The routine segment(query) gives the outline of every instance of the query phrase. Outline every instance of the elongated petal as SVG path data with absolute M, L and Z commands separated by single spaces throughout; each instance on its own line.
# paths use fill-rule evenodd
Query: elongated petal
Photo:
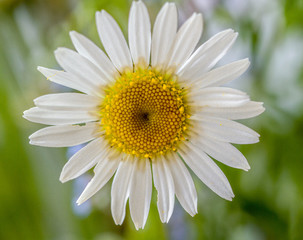
M 242 60 L 236 61 L 218 68 L 214 69 L 209 72 L 205 74 L 200 75 L 197 79 L 191 79 L 195 82 L 195 86 L 199 88 L 212 87 L 216 87 L 222 85 L 231 81 L 235 79 L 241 75 L 246 71 L 250 64 L 248 59 L 244 59 Z
M 195 102 L 191 105 L 194 105 L 202 107 L 236 107 L 241 106 L 248 102 L 249 100 L 249 96 L 245 93 L 241 91 L 235 89 L 224 87 L 209 87 L 211 88 L 197 89 L 192 89 L 191 93 L 189 95 L 192 100 Z
M 37 69 L 49 80 L 55 83 L 71 88 L 90 95 L 96 96 L 100 96 L 100 91 L 97 91 L 97 89 L 91 83 L 87 82 L 79 77 L 80 76 L 73 75 L 72 73 L 64 72 L 63 70 L 59 70 L 51 69 L 39 66 Z
M 167 59 L 167 55 L 171 47 L 175 37 L 177 30 L 177 11 L 175 3 L 165 3 L 158 14 L 153 28 L 152 42 L 151 51 L 151 62 L 152 66 L 158 68 L 163 65 L 164 65 Z
M 213 67 L 225 54 L 234 42 L 237 36 L 237 33 L 230 29 L 219 33 L 214 36 L 209 40 L 200 46 L 186 62 L 182 67 L 178 74 L 185 79 L 190 79 L 194 80 L 200 77 L 204 73 Z
M 180 153 L 186 163 L 199 178 L 202 182 L 218 195 L 223 198 L 231 201 L 234 196 L 233 192 L 229 183 L 225 175 L 215 163 L 202 151 L 198 148 L 195 147 L 189 143 L 186 143 L 187 147 L 183 146 Z
M 49 147 L 67 147 L 81 144 L 89 141 L 95 138 L 101 134 L 100 130 L 99 132 L 100 127 L 98 123 L 88 123 L 84 126 L 76 125 L 68 125 L 54 126 L 48 127 L 41 129 L 29 136 L 30 144 Z
M 195 146 L 200 148 L 209 155 L 215 159 L 231 167 L 236 168 L 242 169 L 246 171 L 247 171 L 251 168 L 250 167 L 246 159 L 242 153 L 239 150 L 229 143 L 213 140 L 215 139 L 207 138 L 201 138 L 195 143 L 194 144 Z
M 23 116 L 26 119 L 33 122 L 50 125 L 58 125 L 75 124 L 89 122 L 99 120 L 98 116 L 88 111 L 57 111 L 45 109 L 43 109 L 36 107 L 31 108 L 31 109 L 24 111 Z
M 100 190 L 110 179 L 114 174 L 119 165 L 120 161 L 119 159 L 115 158 L 109 158 L 107 155 L 109 154 L 98 155 L 98 163 L 94 169 L 95 174 L 91 181 L 89 182 L 77 201 L 78 206 L 90 198 Z
M 195 114 L 206 116 L 222 118 L 226 118 L 232 120 L 245 119 L 257 116 L 266 110 L 265 109 L 262 105 L 264 104 L 261 102 L 256 102 L 250 101 L 241 106 L 235 107 L 203 107 Z
M 167 60 L 167 64 L 168 68 L 177 69 L 185 62 L 192 53 L 196 46 L 199 40 L 202 33 L 202 15 L 194 13 L 181 27 L 177 33 L 171 48 L 169 52 Z
M 134 173 L 131 184 L 131 190 L 129 198 L 129 203 L 131 216 L 135 226 L 137 230 L 140 228 L 144 228 L 148 215 L 149 211 L 152 191 L 152 179 L 151 172 L 150 163 L 148 159 L 136 159 L 134 165 L 135 163 L 135 168 Z
M 97 110 L 97 106 L 101 104 L 101 100 L 100 98 L 84 94 L 76 93 L 59 93 L 55 94 L 49 94 L 41 96 L 35 99 L 34 100 L 35 105 L 40 108 L 52 110 L 81 111 Z
M 86 58 L 82 56 L 78 53 L 70 49 L 66 48 L 58 48 L 55 52 L 55 56 L 57 60 L 57 61 L 64 70 L 73 74 L 81 77 L 82 79 L 99 89 L 108 82 L 105 76 L 102 72 L 102 71 Z
M 192 120 L 196 125 L 194 130 L 205 136 L 209 136 L 219 141 L 235 143 L 236 144 L 250 144 L 255 143 L 259 141 L 259 134 L 244 125 L 237 122 L 226 119 L 215 118 L 211 117 L 204 117 L 192 116 Z
M 103 45 L 112 62 L 118 70 L 118 71 L 122 72 L 127 69 L 131 70 L 133 69 L 133 65 L 129 49 L 127 45 L 126 41 L 120 28 L 117 23 L 106 11 L 102 10 L 101 12 L 96 12 L 96 20 L 98 32 Z
M 95 165 L 99 159 L 97 156 L 103 152 L 108 146 L 104 141 L 102 138 L 98 138 L 89 143 L 70 158 L 63 168 L 60 176 L 60 180 L 61 182 L 65 182 L 75 178 L 81 175 L 87 171 Z
M 90 40 L 81 34 L 80 34 L 75 31 L 71 31 L 70 34 L 71 39 L 75 47 L 79 54 L 85 57 L 93 63 L 101 70 L 102 74 L 102 78 L 107 81 L 111 81 L 115 79 L 114 78 L 118 73 L 116 69 L 112 63 L 103 51 Z
M 135 2 L 135 0 L 132 4 L 129 17 L 128 30 L 129 42 L 130 50 L 134 64 L 139 66 L 146 67 L 149 65 L 150 52 L 151 44 L 151 26 L 148 12 L 145 4 L 141 1 Z
M 195 187 L 191 176 L 189 172 L 186 167 L 180 159 L 175 156 L 175 154 L 172 154 L 167 157 L 172 159 L 169 160 L 169 164 L 174 183 L 176 195 L 180 203 L 185 210 L 192 216 L 194 216 L 197 212 L 197 195 Z
M 125 160 L 121 162 L 116 173 L 112 184 L 111 197 L 111 210 L 114 220 L 117 225 L 121 225 L 125 217 L 125 209 L 126 203 L 130 193 L 132 177 L 133 177 L 135 166 L 132 161 L 131 157 L 127 156 Z
M 168 166 L 167 160 L 162 157 L 157 159 L 153 162 L 153 175 L 155 188 L 157 189 L 158 193 L 158 202 L 157 202 L 160 218 L 163 223 L 168 222 L 172 214 L 174 206 L 174 195 L 175 191 L 173 179 Z

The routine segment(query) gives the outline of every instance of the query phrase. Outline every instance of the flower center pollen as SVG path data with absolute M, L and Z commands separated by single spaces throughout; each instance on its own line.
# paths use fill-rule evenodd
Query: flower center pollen
M 176 151 L 178 145 L 184 138 L 189 117 L 185 90 L 178 85 L 176 76 L 161 73 L 151 69 L 139 69 L 134 72 L 126 72 L 119 76 L 114 84 L 105 88 L 105 97 L 101 105 L 101 126 L 105 131 L 106 139 L 110 142 L 111 146 L 116 148 L 125 153 L 136 155 L 137 157 L 152 158 L 157 155 L 162 154 L 169 150 Z

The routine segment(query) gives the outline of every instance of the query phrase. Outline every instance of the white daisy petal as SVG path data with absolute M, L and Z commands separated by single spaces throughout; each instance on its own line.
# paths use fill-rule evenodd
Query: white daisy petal
M 153 163 L 153 175 L 155 188 L 157 189 L 158 193 L 158 203 L 157 201 L 159 215 L 162 222 L 168 222 L 172 214 L 174 206 L 174 192 L 175 194 L 174 182 L 168 165 L 167 160 L 162 157 L 157 158 Z
M 141 0 L 137 2 L 133 1 L 131 8 L 129 17 L 128 30 L 128 35 L 130 51 L 132 56 L 133 61 L 135 65 L 139 65 L 141 67 L 147 67 L 149 64 L 150 53 L 151 39 L 151 26 L 149 16 L 147 9 L 145 5 Z
M 127 69 L 131 70 L 133 69 L 133 65 L 129 49 L 126 41 L 120 28 L 115 20 L 106 11 L 102 10 L 101 12 L 96 12 L 96 20 L 98 32 L 103 45 L 112 62 L 118 70 L 118 71 L 122 72 Z
M 199 88 L 212 87 L 216 87 L 227 83 L 235 79 L 241 75 L 246 71 L 249 66 L 250 63 L 248 59 L 241 59 L 243 60 L 236 61 L 218 68 L 214 69 L 209 72 L 205 74 L 200 75 L 198 78 L 192 79 L 195 84 L 194 86 L 198 87 Z
M 82 56 L 78 53 L 70 49 L 66 48 L 58 48 L 55 52 L 55 56 L 57 61 L 64 70 L 80 77 L 84 80 L 97 88 L 101 87 L 107 83 L 107 80 L 101 70 L 86 58 Z
M 210 69 L 224 56 L 227 51 L 232 45 L 236 39 L 237 35 L 233 30 L 229 29 L 219 33 L 200 46 L 193 54 L 185 63 L 177 74 L 181 77 L 185 79 L 192 79 L 194 80 L 200 77 L 204 73 Z
M 194 146 L 189 143 L 186 143 L 186 147 L 184 146 L 181 147 L 180 153 L 182 157 L 186 163 L 199 178 L 202 182 L 218 195 L 223 198 L 231 201 L 234 196 L 233 192 L 229 183 L 225 175 L 215 163 L 200 149 Z
M 84 94 L 76 93 L 59 93 L 57 94 L 49 94 L 41 96 L 35 99 L 34 100 L 35 105 L 40 108 L 52 110 L 61 110 L 72 111 L 70 110 L 80 111 L 97 110 L 97 106 L 100 105 L 101 100 L 100 98 Z
M 192 216 L 194 216 L 197 212 L 197 196 L 196 189 L 193 182 L 192 178 L 189 172 L 186 167 L 180 159 L 173 154 L 171 154 L 167 157 L 172 159 L 169 161 L 169 165 L 174 182 L 175 189 L 176 195 L 180 203 L 185 210 Z
M 104 142 L 103 138 L 98 138 L 89 143 L 70 158 L 63 168 L 60 176 L 60 180 L 61 182 L 65 182 L 75 178 L 81 175 L 87 171 L 91 168 L 97 163 L 99 159 L 97 156 L 103 152 L 109 146 Z
M 191 93 L 189 95 L 192 100 L 194 100 L 194 103 L 192 105 L 203 107 L 236 107 L 241 106 L 248 102 L 249 100 L 249 96 L 245 93 L 241 91 L 235 89 L 224 87 L 210 87 L 212 88 L 196 89 L 192 89 Z
M 110 81 L 114 80 L 114 78 L 118 73 L 116 69 L 112 63 L 103 51 L 90 40 L 81 34 L 80 34 L 75 31 L 71 31 L 70 34 L 71 39 L 75 47 L 79 54 L 85 57 L 93 63 L 101 70 L 102 74 L 102 79 Z
M 171 48 L 168 54 L 167 60 L 167 64 L 168 68 L 177 69 L 185 62 L 192 53 L 196 46 L 199 40 L 202 33 L 202 15 L 194 13 L 181 27 L 178 31 Z
M 244 156 L 239 150 L 229 143 L 213 140 L 215 139 L 207 138 L 202 138 L 197 141 L 198 142 L 192 141 L 192 142 L 196 147 L 200 147 L 202 150 L 215 159 L 223 163 L 224 164 L 234 168 L 238 168 L 247 171 L 251 168 L 250 167 L 245 157 Z
M 265 109 L 262 105 L 264 104 L 262 102 L 258 102 L 250 101 L 238 107 L 202 107 L 199 112 L 195 113 L 198 115 L 208 116 L 222 118 L 226 118 L 232 120 L 246 119 L 249 118 L 257 116 L 266 110 Z
M 226 119 L 222 119 L 218 118 L 201 116 L 191 116 L 192 120 L 195 127 L 194 131 L 198 132 L 204 136 L 209 136 L 219 141 L 235 143 L 236 144 L 248 144 L 257 143 L 259 140 L 259 134 L 244 125 L 237 122 Z
M 35 107 L 31 108 L 31 109 L 24 111 L 23 116 L 26 119 L 33 122 L 49 125 L 58 125 L 75 124 L 89 122 L 99 120 L 99 116 L 88 111 L 59 111 L 51 110 Z
M 152 37 L 151 56 L 151 63 L 153 67 L 160 68 L 166 63 L 167 56 L 168 52 L 171 47 L 177 31 L 177 11 L 175 3 L 165 3 L 158 14 L 154 24 Z
M 120 161 L 116 158 L 112 158 L 107 156 L 105 156 L 109 154 L 103 154 L 99 156 L 98 157 L 98 162 L 94 169 L 94 171 L 95 175 L 87 185 L 86 187 L 78 199 L 77 202 L 78 206 L 84 202 L 90 198 L 100 190 L 109 180 L 114 174 L 119 165 Z
M 126 159 L 121 162 L 116 173 L 112 184 L 111 197 L 111 210 L 114 220 L 117 225 L 121 225 L 125 217 L 125 208 L 127 200 L 129 196 L 131 187 L 131 183 L 135 168 L 135 166 L 133 163 L 133 159 L 129 156 L 127 156 Z
M 131 189 L 129 199 L 129 205 L 130 209 L 131 217 L 137 230 L 140 228 L 144 228 L 148 215 L 149 211 L 152 191 L 152 179 L 151 172 L 150 163 L 148 159 L 136 159 L 134 163 L 135 167 L 134 173 L 131 184 Z
M 89 95 L 100 96 L 100 94 L 94 86 L 90 83 L 85 81 L 79 77 L 71 73 L 65 72 L 62 70 L 58 70 L 41 67 L 36 68 L 49 80 L 55 83 L 74 89 L 87 94 Z
M 49 147 L 67 147 L 81 144 L 89 141 L 99 136 L 102 133 L 99 131 L 100 127 L 99 123 L 88 123 L 85 125 L 64 125 L 47 127 L 39 130 L 34 133 L 30 136 L 29 135 L 30 144 Z

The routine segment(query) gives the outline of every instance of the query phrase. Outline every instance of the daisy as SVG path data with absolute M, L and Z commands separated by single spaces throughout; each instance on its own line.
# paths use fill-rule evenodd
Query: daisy
M 250 168 L 245 158 L 232 144 L 251 144 L 259 141 L 259 135 L 249 128 L 232 120 L 244 119 L 256 116 L 264 111 L 262 103 L 251 101 L 246 93 L 222 85 L 240 76 L 249 67 L 249 59 L 243 59 L 218 68 L 213 68 L 235 41 L 237 33 L 230 29 L 218 33 L 195 50 L 202 33 L 202 15 L 195 13 L 177 30 L 177 11 L 174 3 L 166 3 L 157 15 L 152 32 L 148 11 L 143 1 L 132 2 L 129 16 L 128 31 L 128 44 L 115 20 L 104 10 L 96 13 L 96 22 L 99 35 L 107 55 L 91 41 L 75 31 L 69 32 L 76 51 L 61 47 L 55 51 L 56 60 L 65 71 L 38 67 L 39 71 L 51 81 L 76 90 L 82 93 L 60 93 L 41 96 L 33 100 L 36 106 L 24 112 L 24 117 L 33 122 L 51 125 L 36 132 L 29 137 L 31 144 L 49 147 L 67 147 L 89 142 L 86 146 L 71 157 L 62 170 L 60 180 L 64 182 L 76 178 L 93 167 L 94 175 L 77 201 L 79 205 L 97 193 L 113 176 L 111 191 L 111 209 L 113 218 L 116 224 L 122 224 L 125 217 L 126 204 L 129 199 L 130 214 L 136 229 L 143 228 L 146 222 L 149 211 L 152 191 L 152 179 L 158 195 L 157 202 L 161 222 L 168 222 L 173 212 L 175 195 L 185 210 L 192 216 L 197 213 L 197 193 L 187 166 L 213 191 L 224 199 L 232 200 L 234 194 L 226 177 L 212 159 L 213 158 L 231 167 L 246 170 Z

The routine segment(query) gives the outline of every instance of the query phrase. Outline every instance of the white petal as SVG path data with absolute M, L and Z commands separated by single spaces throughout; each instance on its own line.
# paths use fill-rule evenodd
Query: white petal
M 250 167 L 246 159 L 242 153 L 239 150 L 229 143 L 213 140 L 215 139 L 207 138 L 200 138 L 197 142 L 193 142 L 194 145 L 202 150 L 215 159 L 231 167 L 236 168 L 242 169 L 247 171 L 251 168 Z
M 216 87 L 222 85 L 231 81 L 235 79 L 241 75 L 246 71 L 249 66 L 250 63 L 248 59 L 241 59 L 243 60 L 236 61 L 218 68 L 214 69 L 207 73 L 203 75 L 203 74 L 198 77 L 199 78 L 193 79 L 191 79 L 195 82 L 195 86 L 199 88 L 212 87 Z
M 223 198 L 231 201 L 234 196 L 233 192 L 229 183 L 225 175 L 220 169 L 203 151 L 187 142 L 187 147 L 183 146 L 181 148 L 179 151 L 182 157 L 186 163 L 199 178 L 202 182 L 218 195 Z
M 64 48 L 58 48 L 55 52 L 55 56 L 57 61 L 64 70 L 73 74 L 74 75 L 81 77 L 81 79 L 101 90 L 101 87 L 105 85 L 108 81 L 102 72 L 102 71 L 86 58 L 82 56 L 76 52 L 70 49 Z
M 171 47 L 176 34 L 177 28 L 177 11 L 175 3 L 165 3 L 158 14 L 154 24 L 153 30 L 151 52 L 151 63 L 153 67 L 159 67 L 164 65 L 166 61 L 168 52 Z
M 36 107 L 31 108 L 31 109 L 24 111 L 23 116 L 26 119 L 33 122 L 50 125 L 56 125 L 75 124 L 89 122 L 99 120 L 99 116 L 88 111 L 57 111 L 45 109 L 43 109 Z
M 65 182 L 75 178 L 81 175 L 87 171 L 95 165 L 98 161 L 99 160 L 98 155 L 102 154 L 102 152 L 109 146 L 104 142 L 103 138 L 98 138 L 89 143 L 70 158 L 63 168 L 60 176 L 60 180 L 61 182 Z
M 122 72 L 127 69 L 131 70 L 133 69 L 133 65 L 129 49 L 127 45 L 126 41 L 120 28 L 117 23 L 106 11 L 102 10 L 101 12 L 96 12 L 96 20 L 98 32 L 103 45 L 108 55 L 115 66 L 118 70 L 118 71 Z
M 169 160 L 169 164 L 174 183 L 176 195 L 180 203 L 185 210 L 192 216 L 194 216 L 197 212 L 197 195 L 195 187 L 191 176 L 189 172 L 184 164 L 175 154 L 172 154 L 167 157 L 172 159 Z
M 89 182 L 77 201 L 78 206 L 87 200 L 99 191 L 109 180 L 114 174 L 119 165 L 120 161 L 116 156 L 116 158 L 112 158 L 107 156 L 105 156 L 109 154 L 98 155 L 98 164 L 95 166 L 94 171 L 95 174 L 91 181 Z
M 218 118 L 201 116 L 192 116 L 191 118 L 195 127 L 194 131 L 198 132 L 204 136 L 209 136 L 219 141 L 235 143 L 236 144 L 246 144 L 257 143 L 259 140 L 259 134 L 244 125 L 237 122 L 226 119 L 222 119 Z
M 224 56 L 227 51 L 232 45 L 236 39 L 237 35 L 233 30 L 229 29 L 219 33 L 214 36 L 198 48 L 193 54 L 186 62 L 181 68 L 181 70 L 177 73 L 184 79 L 195 79 L 199 78 L 202 74 L 206 72 L 210 69 Z
M 74 31 L 71 31 L 70 34 L 71 39 L 75 47 L 79 54 L 85 57 L 91 61 L 93 63 L 101 70 L 103 79 L 111 81 L 115 79 L 114 78 L 118 73 L 116 69 L 112 63 L 103 51 L 90 40 L 84 36 Z
M 159 215 L 162 222 L 168 222 L 172 214 L 174 206 L 174 195 L 175 191 L 173 179 L 168 166 L 167 160 L 162 157 L 158 157 L 160 158 L 154 160 L 153 163 L 153 175 L 155 188 L 157 189 L 158 193 L 158 200 L 157 202 Z
M 126 203 L 130 193 L 132 177 L 133 177 L 134 169 L 133 159 L 131 157 L 127 156 L 125 160 L 121 162 L 116 173 L 112 184 L 111 197 L 111 210 L 114 220 L 117 225 L 121 225 L 125 217 L 125 209 Z
M 37 131 L 30 136 L 29 135 L 30 144 L 49 147 L 67 147 L 81 144 L 89 141 L 99 136 L 102 133 L 98 130 L 100 129 L 99 123 L 88 123 L 85 125 L 69 125 L 53 126 L 44 128 Z
M 41 96 L 35 99 L 34 100 L 35 105 L 40 108 L 52 110 L 64 110 L 69 111 L 73 110 L 78 111 L 82 111 L 97 110 L 97 106 L 101 104 L 101 100 L 100 98 L 84 94 L 76 93 L 59 93 L 55 94 L 49 94 Z
M 224 87 L 209 87 L 211 88 L 197 89 L 192 89 L 192 90 L 189 95 L 192 100 L 195 102 L 191 105 L 206 107 L 235 107 L 240 106 L 248 102 L 249 100 L 249 96 L 245 93 L 241 91 L 235 89 Z
M 220 107 L 216 108 L 212 107 L 203 107 L 195 114 L 206 116 L 231 119 L 232 120 L 245 119 L 257 116 L 263 112 L 264 112 L 265 108 L 262 106 L 263 104 L 262 102 L 258 102 L 250 101 L 241 106 L 235 107 Z
M 96 91 L 99 90 L 95 88 L 95 86 L 88 82 L 82 79 L 78 76 L 74 75 L 71 73 L 65 72 L 61 70 L 50 69 L 38 66 L 40 67 L 36 68 L 49 80 L 55 83 L 74 89 L 87 94 L 96 96 L 100 96 L 100 91 Z
M 167 62 L 167 66 L 172 69 L 179 68 L 188 58 L 192 53 L 196 46 L 199 40 L 202 33 L 202 15 L 194 13 L 181 27 L 178 31 L 171 48 L 168 55 Z
M 135 165 L 134 173 L 131 184 L 131 190 L 129 198 L 129 204 L 131 216 L 135 226 L 137 230 L 140 228 L 144 228 L 148 215 L 149 211 L 152 191 L 152 179 L 151 172 L 150 163 L 148 159 L 136 159 L 134 163 Z
M 150 52 L 151 40 L 151 26 L 149 16 L 147 9 L 145 5 L 142 1 L 133 1 L 130 12 L 129 19 L 128 28 L 128 32 L 129 44 L 130 50 L 134 64 L 139 66 L 146 67 L 149 65 Z

